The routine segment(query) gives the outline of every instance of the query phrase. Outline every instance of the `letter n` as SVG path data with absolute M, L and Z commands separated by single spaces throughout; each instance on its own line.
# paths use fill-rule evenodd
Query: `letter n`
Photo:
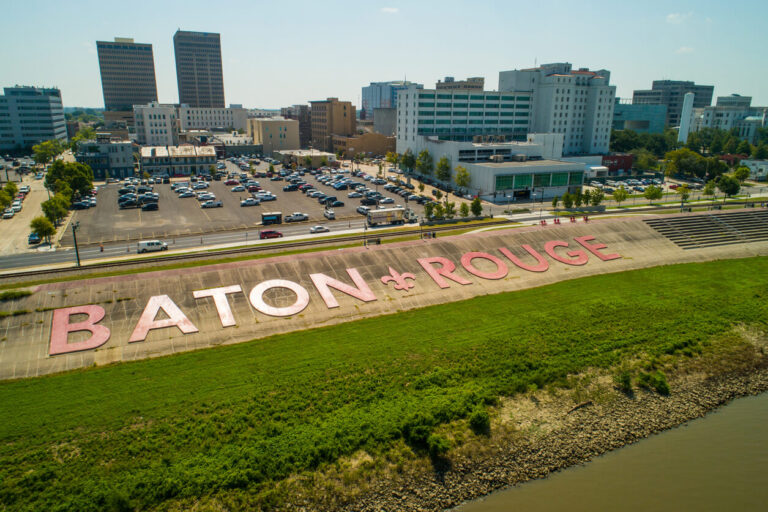
M 356 287 L 352 286 L 321 273 L 309 275 L 312 281 L 329 309 L 339 307 L 339 304 L 330 289 L 333 288 L 346 294 L 365 302 L 373 301 L 377 300 L 374 294 L 359 273 L 355 268 L 347 268 L 346 270 Z

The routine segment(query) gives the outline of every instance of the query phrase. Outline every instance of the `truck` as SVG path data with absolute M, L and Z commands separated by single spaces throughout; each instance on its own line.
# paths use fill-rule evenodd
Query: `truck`
M 262 215 L 262 225 L 281 224 L 282 222 L 282 212 L 263 212 Z
M 396 208 L 387 208 L 373 209 L 368 212 L 366 217 L 368 226 L 374 227 L 373 226 L 389 224 L 396 225 L 403 224 L 406 222 L 415 222 L 416 217 L 413 211 L 400 207 Z

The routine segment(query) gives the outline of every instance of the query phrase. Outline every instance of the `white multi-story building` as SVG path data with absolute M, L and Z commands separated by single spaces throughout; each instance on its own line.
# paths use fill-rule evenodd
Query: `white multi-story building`
M 66 142 L 67 138 L 66 124 L 64 116 L 60 90 L 55 88 L 41 88 L 25 86 L 4 87 L 4 95 L 0 95 L 0 149 L 5 150 L 27 148 L 40 142 L 55 139 Z
M 718 97 L 715 106 L 710 106 L 694 109 L 694 113 L 692 131 L 698 131 L 705 128 L 714 128 L 729 131 L 735 128 L 739 137 L 752 143 L 756 141 L 757 129 L 768 126 L 768 107 L 751 106 L 752 97 L 734 94 Z
M 175 106 L 170 104 L 162 104 L 155 102 L 144 105 L 134 105 L 134 119 L 136 134 L 136 140 L 138 144 L 146 146 L 173 146 L 178 144 L 178 133 L 177 110 Z
M 749 179 L 757 181 L 766 181 L 768 178 L 768 160 L 745 159 L 740 161 L 740 165 L 744 165 L 750 169 L 750 174 Z
M 216 161 L 215 147 L 209 146 L 201 146 L 183 145 L 181 146 L 160 146 L 154 147 L 150 146 L 142 147 L 140 151 L 141 159 L 141 170 L 155 176 L 184 176 L 209 174 L 211 166 L 215 165 Z
M 182 131 L 195 130 L 213 130 L 226 131 L 245 130 L 247 125 L 248 111 L 240 105 L 232 105 L 228 108 L 211 108 L 191 107 L 182 103 L 178 110 L 178 117 Z
M 432 90 L 420 89 L 415 86 L 410 86 L 398 92 L 397 117 L 396 125 L 397 151 L 401 153 L 413 146 L 419 136 L 435 136 L 443 140 L 464 141 L 471 141 L 477 136 L 496 136 L 504 140 L 524 140 L 530 128 L 531 93 L 518 94 L 482 91 L 452 90 Z
M 551 63 L 536 68 L 499 72 L 499 88 L 501 94 L 528 95 L 531 99 L 531 114 L 530 131 L 542 133 L 562 133 L 564 138 L 563 154 L 568 155 L 608 153 L 616 90 L 610 83 L 610 72 L 606 70 L 591 71 L 585 68 L 574 71 L 570 63 Z

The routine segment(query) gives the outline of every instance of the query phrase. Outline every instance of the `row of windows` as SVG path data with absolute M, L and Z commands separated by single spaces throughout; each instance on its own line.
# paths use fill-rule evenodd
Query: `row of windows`
M 429 119 L 420 119 L 418 123 L 419 125 L 448 124 L 453 124 L 457 125 L 466 124 L 475 125 L 512 124 L 517 124 L 519 125 L 523 124 L 527 125 L 529 120 L 521 119 L 514 120 L 510 119 L 492 120 L 487 119 L 475 120 L 447 120 L 439 119 L 435 120 Z
M 482 111 L 457 111 L 419 111 L 418 113 L 419 117 L 429 117 L 433 116 L 444 117 L 448 116 L 459 117 L 473 116 L 488 117 L 529 117 L 529 111 L 500 112 Z
M 571 185 L 581 185 L 583 181 L 583 172 L 557 172 L 553 173 L 520 174 L 514 175 L 497 175 L 495 178 L 496 190 L 517 190 L 529 188 L 552 187 L 559 187 Z
M 466 94 L 439 94 L 435 95 L 434 93 L 419 93 L 418 98 L 433 99 L 456 99 L 484 100 L 499 101 L 500 98 L 503 101 L 515 101 L 516 98 L 519 101 L 529 101 L 531 96 L 523 96 L 501 95 L 495 94 L 491 95 L 487 95 L 474 94 L 470 95 Z

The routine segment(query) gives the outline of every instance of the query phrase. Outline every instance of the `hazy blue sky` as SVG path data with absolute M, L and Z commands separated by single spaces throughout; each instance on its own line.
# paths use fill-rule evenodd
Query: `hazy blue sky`
M 653 79 L 680 79 L 715 85 L 715 96 L 736 93 L 753 96 L 753 104 L 768 105 L 768 67 L 766 63 L 768 2 L 764 0 L 630 1 L 429 1 L 229 1 L 60 1 L 27 0 L 3 2 L 0 21 L 0 86 L 19 84 L 60 87 L 65 106 L 103 106 L 95 41 L 122 36 L 153 45 L 160 102 L 178 102 L 172 36 L 177 29 L 221 33 L 226 103 L 241 103 L 248 107 L 273 108 L 333 96 L 360 104 L 361 87 L 371 82 L 406 78 L 430 86 L 443 77 L 485 76 L 488 90 L 497 88 L 499 71 L 533 66 L 534 62 L 571 62 L 575 67 L 608 68 L 620 97 L 630 97 L 634 89 L 649 88 Z

